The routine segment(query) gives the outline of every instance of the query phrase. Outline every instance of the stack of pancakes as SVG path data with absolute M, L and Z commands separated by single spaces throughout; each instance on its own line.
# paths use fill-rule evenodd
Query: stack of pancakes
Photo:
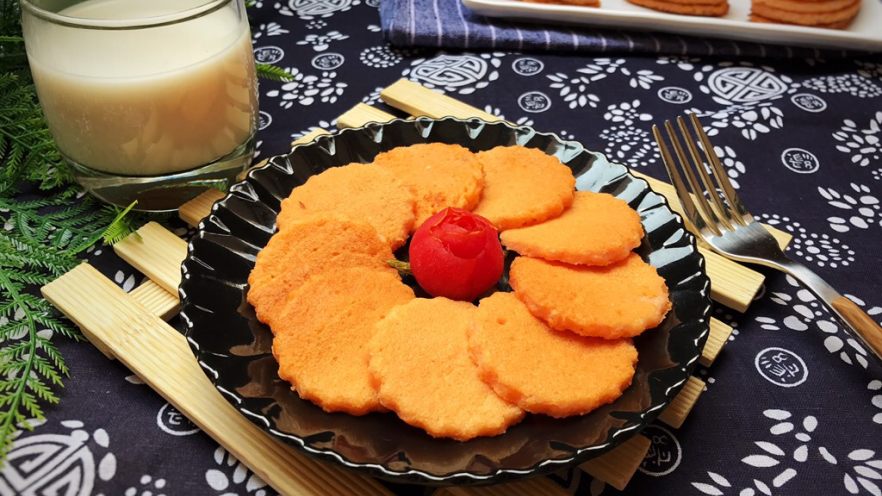
M 847 27 L 860 11 L 861 0 L 752 0 L 751 21 L 796 24 L 796 25 L 842 29 Z
M 729 7 L 727 0 L 627 0 L 631 3 L 656 10 L 664 12 L 686 15 L 701 16 L 723 16 L 728 13 Z

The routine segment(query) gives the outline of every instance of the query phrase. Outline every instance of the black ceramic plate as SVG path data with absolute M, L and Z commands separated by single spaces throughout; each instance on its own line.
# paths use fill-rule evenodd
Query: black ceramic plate
M 323 458 L 388 479 L 429 484 L 490 482 L 547 472 L 599 455 L 626 440 L 654 419 L 686 382 L 707 338 L 710 301 L 704 261 L 680 219 L 644 181 L 629 174 L 624 166 L 609 163 L 603 155 L 586 150 L 582 145 L 524 127 L 470 120 L 422 118 L 411 121 L 400 120 L 343 131 L 294 148 L 289 155 L 273 157 L 267 166 L 249 173 L 246 180 L 233 186 L 229 195 L 216 204 L 190 243 L 180 291 L 187 338 L 200 365 L 224 397 L 246 417 L 276 437 Z M 659 270 L 669 286 L 673 309 L 662 325 L 635 339 L 640 358 L 633 384 L 617 401 L 584 416 L 558 419 L 532 414 L 502 436 L 462 442 L 432 438 L 398 420 L 393 414 L 372 414 L 362 417 L 327 413 L 296 395 L 277 375 L 277 365 L 271 353 L 271 332 L 258 321 L 246 299 L 247 279 L 257 254 L 275 231 L 275 219 L 282 199 L 311 176 L 333 166 L 371 161 L 376 154 L 395 147 L 426 142 L 457 143 L 478 152 L 500 145 L 524 145 L 554 155 L 574 171 L 578 190 L 604 191 L 623 199 L 639 212 L 647 235 L 637 252 Z

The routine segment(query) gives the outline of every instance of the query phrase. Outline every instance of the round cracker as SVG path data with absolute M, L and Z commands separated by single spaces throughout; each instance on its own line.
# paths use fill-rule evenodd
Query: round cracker
M 522 302 L 512 293 L 498 292 L 480 301 L 475 324 L 468 334 L 470 352 L 483 380 L 502 398 L 529 412 L 561 417 L 584 414 L 617 399 L 630 384 L 635 371 L 638 353 L 630 339 L 607 340 L 580 336 L 572 333 L 552 330 L 545 323 L 533 316 Z
M 632 253 L 621 262 L 603 267 L 577 266 L 520 256 L 514 260 L 510 269 L 510 283 L 516 294 L 527 306 L 531 312 L 556 330 L 568 330 L 584 336 L 612 339 L 635 336 L 660 324 L 671 307 L 664 279 L 659 276 L 654 268 Z
M 812 27 L 818 27 L 834 29 L 842 29 L 846 28 L 850 25 L 851 21 L 849 20 L 840 22 L 827 24 L 817 24 Z M 751 13 L 749 19 L 751 22 L 766 23 L 785 23 L 783 22 L 770 19 Z
M 689 5 L 693 5 L 710 6 L 708 5 L 718 6 L 727 3 L 727 0 L 663 0 L 670 3 Z
M 754 0 L 752 5 L 765 5 L 771 8 L 788 11 L 802 13 L 818 13 L 836 11 L 849 7 L 862 0 L 834 0 L 816 1 L 794 0 Z
M 488 219 L 501 231 L 507 229 L 535 224 L 559 215 L 572 203 L 575 181 L 572 171 L 555 157 L 546 154 L 539 150 L 520 146 L 505 147 L 501 146 L 476 154 L 483 167 L 485 182 L 482 199 L 473 212 Z
M 462 146 L 442 143 L 428 143 L 396 148 L 378 155 L 374 160 L 375 165 L 391 173 L 414 194 L 416 205 L 416 228 L 432 215 L 448 207 L 454 207 L 472 210 L 479 202 L 484 183 L 482 166 L 473 153 Z
M 793 12 L 785 10 L 777 9 L 767 5 L 754 3 L 751 8 L 752 13 L 768 19 L 771 19 L 787 23 L 811 26 L 820 25 L 828 25 L 836 23 L 848 23 L 856 16 L 860 9 L 860 2 L 856 2 L 855 4 L 838 10 L 821 13 L 809 13 Z
M 279 364 L 279 376 L 290 383 L 299 396 L 315 403 L 328 412 L 343 412 L 359 415 L 382 410 L 368 372 L 368 343 L 374 334 L 374 325 L 394 307 L 414 298 L 413 291 L 390 272 L 367 268 L 356 267 L 321 274 L 311 278 L 290 296 L 282 312 L 274 322 L 276 332 L 273 342 L 273 353 Z
M 477 437 L 498 435 L 523 418 L 524 412 L 517 407 L 500 399 L 479 377 L 477 368 L 469 358 L 467 340 L 467 329 L 472 325 L 476 310 L 473 305 L 444 298 L 415 299 L 393 309 L 376 327 L 376 334 L 370 343 L 370 372 L 377 386 L 379 399 L 382 405 L 395 412 L 404 422 L 422 429 L 432 436 L 450 438 L 463 441 Z
M 365 223 L 328 215 L 320 215 L 305 220 L 291 223 L 286 230 L 277 232 L 257 255 L 255 265 L 248 277 L 249 287 L 246 300 L 254 307 L 258 319 L 273 328 L 273 320 L 283 309 L 289 294 L 300 287 L 308 278 L 325 271 L 360 266 L 395 272 L 385 263 L 394 257 L 388 244 L 381 239 L 374 228 Z
M 623 260 L 634 248 L 639 247 L 643 234 L 643 229 L 639 215 L 624 201 L 609 194 L 577 191 L 571 206 L 560 216 L 532 226 L 507 230 L 501 234 L 502 244 L 522 255 L 574 264 L 603 266 Z
M 600 7 L 600 0 L 524 0 L 533 3 L 553 4 L 576 5 L 588 7 Z
M 294 189 L 289 197 L 282 202 L 277 224 L 280 230 L 284 230 L 295 221 L 305 219 L 312 215 L 332 213 L 368 223 L 375 228 L 379 235 L 394 249 L 404 244 L 414 224 L 414 199 L 412 193 L 398 182 L 390 172 L 372 165 L 354 163 L 339 167 L 333 167 L 311 177 L 302 185 Z
M 725 1 L 715 5 L 693 5 L 678 3 L 674 3 L 664 0 L 628 0 L 630 3 L 641 6 L 664 12 L 686 15 L 701 16 L 723 16 L 728 13 L 729 5 Z

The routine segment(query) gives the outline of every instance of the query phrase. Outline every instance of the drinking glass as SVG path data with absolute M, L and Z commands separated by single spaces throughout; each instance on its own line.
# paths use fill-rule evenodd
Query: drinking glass
M 66 162 L 72 167 L 76 180 L 92 194 L 109 203 L 124 206 L 137 199 L 139 210 L 172 210 L 210 186 L 224 188 L 252 160 L 257 119 L 257 87 L 249 28 L 243 0 L 21 0 L 24 37 L 34 84 L 50 130 Z

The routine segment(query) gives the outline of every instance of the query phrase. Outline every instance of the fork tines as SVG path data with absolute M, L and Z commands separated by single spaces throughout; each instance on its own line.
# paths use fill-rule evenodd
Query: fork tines
M 740 201 L 709 139 L 695 114 L 688 115 L 692 125 L 692 133 L 687 127 L 684 117 L 677 117 L 676 121 L 679 128 L 679 136 L 671 122 L 666 120 L 664 125 L 668 139 L 672 144 L 677 160 L 676 163 L 657 125 L 652 127 L 654 137 L 659 147 L 665 166 L 688 218 L 697 230 L 706 229 L 718 236 L 725 230 L 732 230 L 738 225 L 746 225 L 753 220 Z M 705 161 L 703 161 L 699 152 L 697 142 L 700 142 Z M 685 142 L 691 164 L 681 143 L 681 139 Z M 680 169 L 685 175 L 686 179 L 684 182 Z

